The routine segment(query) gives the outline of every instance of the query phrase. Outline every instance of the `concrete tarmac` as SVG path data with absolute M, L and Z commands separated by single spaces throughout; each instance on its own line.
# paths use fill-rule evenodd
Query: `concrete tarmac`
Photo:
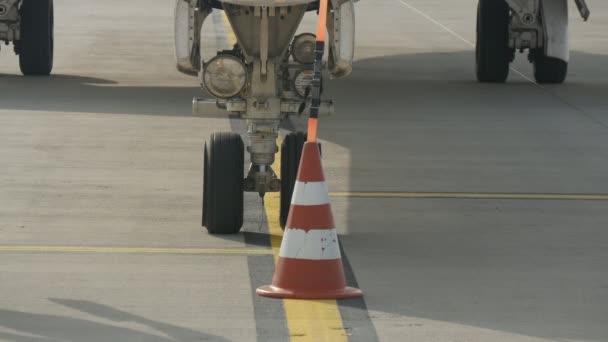
M 346 332 L 350 341 L 608 341 L 608 201 L 576 199 L 464 198 L 449 194 L 608 194 L 608 4 L 589 0 L 593 15 L 587 24 L 572 14 L 571 33 L 572 57 L 567 84 L 541 87 L 530 82 L 532 67 L 519 55 L 507 85 L 476 84 L 474 74 L 475 0 L 363 0 L 357 3 L 357 62 L 350 78 L 327 82 L 326 94 L 336 101 L 337 115 L 321 120 L 324 160 L 330 192 L 362 192 L 364 197 L 331 197 L 346 256 L 355 274 L 350 280 L 365 290 L 365 304 L 339 301 Z M 272 280 L 272 257 L 253 253 L 268 251 L 266 214 L 261 199 L 247 195 L 245 233 L 232 237 L 209 236 L 200 226 L 202 169 L 201 146 L 213 131 L 242 130 L 242 123 L 226 117 L 201 118 L 190 114 L 190 99 L 200 94 L 197 79 L 179 74 L 173 65 L 172 1 L 111 2 L 56 0 L 56 51 L 53 77 L 28 79 L 18 75 L 18 62 L 7 47 L 0 54 L 0 294 L 0 341 L 295 341 L 303 336 L 289 336 L 281 302 L 261 300 L 253 295 L 256 285 Z M 212 29 L 217 20 L 208 22 L 211 51 L 226 40 L 225 31 Z M 50 247 L 89 246 L 90 251 L 56 252 Z M 289 125 L 303 129 L 303 120 L 294 119 Z M 403 193 L 401 197 L 384 198 L 386 192 Z M 303 29 L 310 29 L 315 17 L 306 19 Z M 405 193 L 427 194 L 418 199 Z M 8 250 L 23 245 L 30 249 Z

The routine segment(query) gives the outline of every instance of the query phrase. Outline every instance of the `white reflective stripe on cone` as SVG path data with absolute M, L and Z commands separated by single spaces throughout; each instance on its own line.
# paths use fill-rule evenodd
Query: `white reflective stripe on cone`
M 337 234 L 335 229 L 316 229 L 307 231 L 300 229 L 286 228 L 280 250 L 280 257 L 287 258 L 317 260 L 332 260 L 341 258 Z
M 296 181 L 292 198 L 291 205 L 301 205 L 308 206 L 329 204 L 328 189 L 326 182 L 306 182 Z

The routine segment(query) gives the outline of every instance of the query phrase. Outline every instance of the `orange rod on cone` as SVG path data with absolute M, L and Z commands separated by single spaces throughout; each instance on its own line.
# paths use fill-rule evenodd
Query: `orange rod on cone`
M 310 117 L 308 123 L 308 136 L 307 141 L 312 142 L 316 142 L 317 138 L 318 118 L 319 110 L 321 103 L 321 83 L 322 73 L 323 55 L 325 46 L 328 5 L 328 0 L 320 0 L 319 9 L 319 15 L 316 36 L 314 71 L 312 86 L 312 93 L 310 113 Z
M 312 107 L 311 109 L 311 116 L 308 121 L 308 134 L 307 141 L 314 142 L 317 140 L 318 119 L 312 117 Z

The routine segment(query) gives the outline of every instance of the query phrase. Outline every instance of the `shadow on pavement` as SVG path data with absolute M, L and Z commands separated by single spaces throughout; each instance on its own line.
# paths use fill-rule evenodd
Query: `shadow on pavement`
M 0 74 L 0 92 L 2 96 L 0 103 L 0 109 L 5 110 L 73 112 L 95 113 L 137 114 L 176 116 L 193 116 L 191 103 L 194 96 L 201 96 L 201 89 L 195 85 L 197 79 L 193 78 L 192 87 L 178 86 L 174 87 L 140 86 L 122 86 L 111 80 L 83 76 L 55 75 L 48 77 L 28 77 Z
M 370 96 L 374 96 L 374 112 L 386 110 L 389 116 L 392 103 L 386 102 L 398 99 L 408 103 L 408 112 L 425 109 L 420 105 L 429 105 L 429 98 L 420 95 L 432 95 L 435 105 L 448 102 L 438 96 L 459 97 L 462 104 L 475 99 L 481 99 L 489 94 L 500 95 L 504 90 L 530 84 L 513 73 L 508 85 L 480 85 L 475 82 L 473 68 L 474 54 L 468 50 L 455 52 L 411 54 L 367 59 L 356 62 L 353 74 L 344 80 L 327 82 L 328 95 L 339 100 L 337 108 L 339 120 L 353 115 L 345 107 L 357 107 L 362 110 L 369 107 Z M 71 75 L 52 75 L 48 77 L 25 77 L 18 75 L 0 74 L 0 90 L 2 94 L 0 109 L 9 110 L 19 110 L 161 115 L 174 116 L 194 116 L 191 112 L 191 101 L 193 96 L 201 96 L 201 91 L 197 84 L 196 78 L 192 78 L 192 86 L 159 87 L 155 86 L 121 86 L 113 80 Z M 554 89 L 565 89 L 569 92 L 579 93 L 587 100 L 605 92 L 606 84 L 604 74 L 608 74 L 608 56 L 591 54 L 575 51 L 572 55 L 569 83 Z M 471 97 L 470 88 L 476 89 L 479 93 Z M 403 90 L 406 86 L 414 84 L 416 89 Z M 522 70 L 531 68 L 524 62 L 517 65 L 524 65 Z M 514 99 L 504 98 L 497 105 Z M 607 97 L 601 96 L 602 101 L 608 101 Z M 582 74 L 590 77 L 580 78 Z
M 472 51 L 387 56 L 359 61 L 351 78 L 327 83 L 327 94 L 336 100 L 338 115 L 321 120 L 320 136 L 351 151 L 347 189 L 330 189 L 334 191 L 545 192 L 552 193 L 608 193 L 608 137 L 605 125 L 608 102 L 608 56 L 573 51 L 569 84 L 540 88 L 514 75 L 507 85 L 478 84 L 474 80 Z M 608 257 L 608 208 L 606 202 L 545 202 L 457 200 L 376 200 L 350 199 L 346 213 L 351 234 L 342 240 L 360 285 L 366 290 L 366 301 L 370 311 L 440 321 L 550 339 L 608 339 L 608 279 L 606 264 Z M 190 116 L 190 98 L 201 93 L 198 87 L 117 87 L 111 81 L 76 77 L 32 79 L 0 77 L 1 109 Z M 113 340 L 171 341 L 165 338 L 87 320 L 0 310 L 0 326 L 53 339 L 86 340 L 116 336 Z M 208 335 L 150 320 L 90 302 L 56 299 L 57 303 L 107 319 L 141 323 L 177 339 L 206 339 Z M 528 71 L 530 67 L 518 62 L 517 67 Z M 262 246 L 259 236 L 249 235 Z M 33 341 L 28 336 L 19 341 Z
M 65 299 L 50 299 L 52 302 L 75 309 L 100 318 L 116 322 L 130 322 L 140 324 L 153 329 L 169 337 L 165 337 L 131 329 L 83 319 L 61 316 L 29 313 L 0 309 L 0 326 L 26 334 L 36 335 L 37 337 L 28 336 L 11 333 L 0 333 L 0 338 L 18 342 L 59 341 L 140 341 L 163 342 L 188 341 L 227 341 L 220 337 L 206 334 L 189 329 L 151 320 L 106 306 L 88 301 Z
M 350 151 L 348 189 L 329 189 L 333 191 L 369 191 L 575 193 L 608 193 L 608 115 L 608 56 L 573 52 L 570 81 L 565 85 L 540 88 L 514 74 L 506 85 L 479 84 L 474 81 L 473 52 L 457 52 L 394 56 L 358 61 L 352 76 L 347 79 L 328 83 L 327 93 L 336 99 L 338 114 L 320 122 L 321 137 Z M 606 271 L 608 256 L 608 202 L 514 201 L 413 199 L 349 199 L 346 213 L 350 234 L 341 239 L 359 282 L 366 294 L 365 299 L 373 317 L 384 317 L 379 333 L 388 325 L 395 329 L 416 329 L 418 321 L 427 320 L 553 340 L 608 340 L 608 275 Z M 517 68 L 528 73 L 532 68 L 518 61 Z

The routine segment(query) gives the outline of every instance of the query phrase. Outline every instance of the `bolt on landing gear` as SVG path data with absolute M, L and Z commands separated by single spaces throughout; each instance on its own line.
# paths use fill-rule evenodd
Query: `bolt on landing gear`
M 272 168 L 278 148 L 277 143 L 280 123 L 291 115 L 309 115 L 311 104 L 310 94 L 315 56 L 316 35 L 307 33 L 295 35 L 305 13 L 317 10 L 317 0 L 265 0 L 261 6 L 257 1 L 240 0 L 211 1 L 207 0 L 176 0 L 175 44 L 178 70 L 189 75 L 198 75 L 203 87 L 214 99 L 193 99 L 193 112 L 200 114 L 216 113 L 220 109 L 238 116 L 246 121 L 246 150 L 250 155 L 251 164 L 245 176 L 244 164 L 245 143 L 237 133 L 215 133 L 205 146 L 202 224 L 213 234 L 232 234 L 240 231 L 243 221 L 243 192 L 253 192 L 263 196 L 269 192 L 281 192 L 281 224 L 285 223 L 305 136 L 301 133 L 289 133 L 282 145 L 282 181 Z M 330 54 L 326 67 L 331 75 L 336 78 L 348 75 L 352 69 L 354 49 L 354 5 L 352 0 L 335 0 L 329 14 L 329 27 Z M 233 30 L 238 42 L 231 50 L 220 51 L 216 56 L 206 61 L 201 60 L 203 22 L 213 10 L 223 10 Z M 325 100 L 318 104 L 321 116 L 333 113 L 333 101 Z

